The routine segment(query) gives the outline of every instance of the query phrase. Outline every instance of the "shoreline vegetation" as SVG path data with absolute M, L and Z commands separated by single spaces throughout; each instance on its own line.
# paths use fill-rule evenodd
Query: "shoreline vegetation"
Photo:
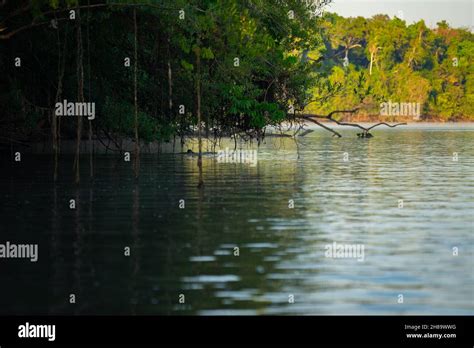
M 0 100 L 3 106 L 0 119 L 0 150 L 14 153 L 21 146 L 38 143 L 48 144 L 54 155 L 53 177 L 57 180 L 57 167 L 66 141 L 75 141 L 75 182 L 80 182 L 80 165 L 88 165 L 93 179 L 94 141 L 120 148 L 125 141 L 135 144 L 131 155 L 135 177 L 139 176 L 141 144 L 180 142 L 197 133 L 200 154 L 204 138 L 213 141 L 230 136 L 236 141 L 263 141 L 269 128 L 293 124 L 295 137 L 309 123 L 319 126 L 333 136 L 342 137 L 334 128 L 339 125 L 359 128 L 359 138 L 373 137 L 368 131 L 378 126 L 397 127 L 416 119 L 443 122 L 474 120 L 474 36 L 469 30 L 452 28 L 444 20 L 431 30 L 422 20 L 409 25 L 402 19 L 381 14 L 368 18 L 345 18 L 325 11 L 332 0 L 310 1 L 287 0 L 271 7 L 268 0 L 231 0 L 227 1 L 167 0 L 156 3 L 141 1 L 131 3 L 123 0 L 86 2 L 70 0 L 20 0 L 0 3 L 0 75 Z M 89 160 L 84 163 L 78 159 L 84 150 L 89 152 Z M 197 163 L 201 172 L 201 155 Z M 365 127 L 362 122 L 375 122 Z
M 367 123 L 371 122 L 375 123 L 382 122 L 402 122 L 418 124 L 429 123 L 441 123 L 439 124 L 448 123 L 474 123 L 474 118 L 466 116 L 461 116 L 454 118 L 450 119 L 446 119 L 441 116 L 421 116 L 420 120 L 414 120 L 412 116 L 408 116 L 404 117 L 403 116 L 391 117 L 382 117 L 378 115 L 356 115 L 354 116 L 348 116 L 341 118 L 341 121 L 352 122 L 362 122 Z
M 168 142 L 141 142 L 140 147 L 140 154 L 145 155 L 174 154 L 186 154 L 188 150 L 192 149 L 193 155 L 197 156 L 198 152 L 198 132 L 196 131 L 183 138 L 183 142 L 177 138 Z M 314 132 L 320 132 L 321 136 L 325 136 L 327 131 L 311 122 L 307 122 L 297 135 L 295 135 L 295 130 L 290 123 L 283 123 L 279 127 L 268 129 L 264 141 L 277 141 L 281 138 L 291 139 L 292 143 L 294 143 L 293 139 L 298 139 Z M 92 147 L 95 155 L 106 155 L 124 157 L 125 152 L 133 153 L 135 146 L 133 140 L 126 138 L 119 139 L 119 142 L 112 142 L 107 139 L 99 139 L 92 138 Z M 441 129 L 452 126 L 465 126 L 470 130 L 474 131 L 474 122 L 470 121 L 466 122 L 455 122 L 451 121 L 441 122 L 418 121 L 416 122 L 408 122 L 406 126 L 397 129 L 411 130 L 425 127 L 428 128 L 433 127 Z M 203 138 L 203 155 L 210 152 L 215 152 L 228 148 L 233 151 L 236 147 L 235 139 L 230 136 L 224 136 L 218 139 Z M 15 147 L 23 152 L 42 155 L 52 155 L 51 142 L 36 142 L 38 143 L 20 144 Z M 331 125 L 331 127 L 338 131 L 345 131 L 344 137 L 349 137 L 356 138 L 359 131 L 351 127 L 334 124 L 330 121 L 322 121 L 323 124 Z M 75 154 L 75 142 L 72 138 L 68 140 L 63 140 L 61 152 L 63 156 L 70 156 Z M 253 149 L 257 149 L 259 145 L 258 141 L 248 141 L 240 139 L 237 143 L 237 149 L 244 148 Z M 89 147 L 87 141 L 81 144 L 80 152 L 81 156 L 87 156 L 89 153 Z M 358 124 L 367 128 L 373 126 L 375 122 L 358 121 Z M 391 128 L 379 128 L 382 130 Z M 280 146 L 279 142 L 276 146 Z

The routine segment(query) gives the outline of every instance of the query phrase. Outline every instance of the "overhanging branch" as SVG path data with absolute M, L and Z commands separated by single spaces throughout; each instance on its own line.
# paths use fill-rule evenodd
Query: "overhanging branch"
M 316 120 L 319 119 L 326 119 L 339 125 L 344 126 L 349 126 L 358 128 L 364 131 L 363 135 L 367 135 L 370 130 L 382 125 L 392 128 L 403 125 L 405 125 L 408 123 L 399 123 L 391 125 L 385 122 L 381 122 L 376 124 L 369 127 L 365 127 L 359 124 L 355 123 L 342 122 L 337 120 L 333 118 L 333 115 L 344 113 L 352 114 L 358 111 L 360 108 L 355 108 L 350 110 L 335 110 L 326 115 L 308 114 L 304 114 L 294 115 L 294 117 L 310 121 L 340 137 L 342 137 L 339 133 L 327 126 Z
M 88 9 L 108 7 L 147 7 L 154 8 L 162 10 L 180 10 L 180 8 L 163 6 L 158 5 L 150 3 L 138 4 L 140 3 L 100 3 L 102 4 L 97 4 L 77 6 L 69 8 L 65 8 L 47 11 L 42 13 L 41 16 L 46 16 L 60 13 L 72 10 L 83 9 Z M 9 39 L 15 35 L 27 29 L 47 24 L 50 24 L 50 21 L 37 22 L 37 19 L 33 19 L 33 21 L 28 24 L 13 30 L 10 32 L 0 35 L 0 40 L 4 40 Z M 2 21 L 3 26 L 6 26 L 5 22 L 11 18 L 24 12 L 30 9 L 30 7 L 23 7 L 13 13 Z M 195 10 L 202 12 L 206 12 L 201 9 L 196 7 Z M 63 19 L 56 19 L 59 20 L 65 20 Z

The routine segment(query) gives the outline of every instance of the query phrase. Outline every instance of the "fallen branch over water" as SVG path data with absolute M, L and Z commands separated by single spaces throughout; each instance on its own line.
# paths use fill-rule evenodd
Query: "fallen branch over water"
M 328 127 L 314 119 L 314 117 L 313 116 L 303 115 L 300 117 L 306 120 L 310 121 L 327 130 L 333 133 L 335 136 L 342 137 L 342 135 L 329 127 Z
M 373 136 L 369 132 L 370 130 L 382 125 L 392 128 L 403 125 L 407 125 L 407 123 L 399 123 L 391 125 L 385 122 L 381 122 L 376 124 L 369 127 L 365 127 L 359 124 L 339 121 L 333 118 L 333 115 L 340 114 L 352 114 L 358 111 L 360 109 L 356 108 L 351 110 L 337 110 L 333 111 L 327 115 L 307 114 L 298 114 L 294 117 L 310 121 L 327 130 L 333 133 L 335 136 L 342 137 L 342 135 L 331 128 L 316 120 L 319 119 L 325 119 L 335 123 L 342 126 L 348 126 L 355 127 L 360 129 L 364 132 L 357 135 L 362 138 L 369 138 Z

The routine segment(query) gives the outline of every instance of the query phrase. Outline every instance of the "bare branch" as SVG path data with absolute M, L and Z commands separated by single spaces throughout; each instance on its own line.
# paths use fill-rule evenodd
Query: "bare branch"
M 297 116 L 312 122 L 325 129 L 329 131 L 335 135 L 339 137 L 341 137 L 343 136 L 334 130 L 321 123 L 310 116 L 300 115 L 302 116 Z
M 389 124 L 384 122 L 382 122 L 377 124 L 376 124 L 366 129 L 368 130 L 368 131 L 378 126 L 383 125 L 387 126 L 391 128 L 392 128 L 403 125 L 407 125 L 407 123 L 400 123 L 392 125 Z
M 38 22 L 33 21 L 33 22 L 29 24 L 22 27 L 16 29 L 8 33 L 0 35 L 0 40 L 4 40 L 9 39 L 13 36 L 27 29 L 44 25 L 50 24 L 50 21 L 42 22 L 36 23 Z M 66 18 L 65 18 L 56 19 L 59 21 L 62 20 L 66 20 Z
M 85 5 L 68 8 L 59 9 L 47 11 L 42 13 L 41 15 L 44 16 L 55 14 L 71 10 L 80 9 L 86 9 L 108 7 L 149 7 L 158 9 L 163 10 L 179 10 L 179 8 L 162 6 L 149 3 L 143 4 L 138 4 L 130 3 L 132 4 L 122 3 L 103 3 L 99 4 Z M 37 19 L 33 19 L 31 23 L 16 29 L 8 33 L 0 35 L 0 40 L 4 40 L 9 39 L 13 36 L 27 29 L 47 24 L 50 24 L 50 21 L 42 22 L 37 22 Z M 30 8 L 23 8 L 16 11 L 4 20 L 1 22 L 4 23 L 8 19 L 13 17 L 29 9 Z M 197 11 L 203 11 L 202 9 L 196 8 Z M 59 20 L 65 20 L 64 19 L 56 19 Z
M 342 126 L 349 126 L 358 128 L 364 131 L 363 135 L 367 135 L 371 129 L 383 125 L 387 126 L 391 128 L 398 127 L 396 126 L 406 125 L 406 123 L 400 123 L 392 125 L 385 122 L 381 122 L 371 126 L 372 127 L 365 127 L 359 124 L 355 123 L 342 122 L 337 120 L 333 118 L 333 115 L 344 113 L 348 113 L 352 114 L 358 111 L 360 108 L 355 108 L 351 110 L 335 110 L 331 112 L 327 115 L 305 114 L 295 115 L 295 117 L 304 119 L 312 122 L 336 134 L 341 138 L 341 135 L 328 127 L 317 121 L 315 119 L 319 118 L 322 119 L 326 119 L 335 123 Z

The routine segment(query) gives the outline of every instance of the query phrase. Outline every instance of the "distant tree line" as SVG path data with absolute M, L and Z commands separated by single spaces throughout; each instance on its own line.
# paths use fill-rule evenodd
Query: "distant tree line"
M 380 116 L 380 105 L 384 103 L 421 103 L 421 119 L 450 121 L 463 120 L 474 120 L 474 35 L 467 29 L 453 29 L 444 21 L 438 23 L 436 28 L 430 30 L 422 20 L 410 25 L 398 18 L 391 18 L 386 15 L 378 15 L 368 19 L 360 17 L 354 18 L 344 18 L 335 14 L 327 14 L 321 26 L 320 31 L 324 41 L 324 47 L 308 54 L 309 59 L 321 60 L 320 78 L 317 87 L 313 90 L 314 102 L 306 108 L 310 112 L 323 113 L 332 111 L 335 106 L 342 109 L 360 107 L 359 115 L 369 115 Z

